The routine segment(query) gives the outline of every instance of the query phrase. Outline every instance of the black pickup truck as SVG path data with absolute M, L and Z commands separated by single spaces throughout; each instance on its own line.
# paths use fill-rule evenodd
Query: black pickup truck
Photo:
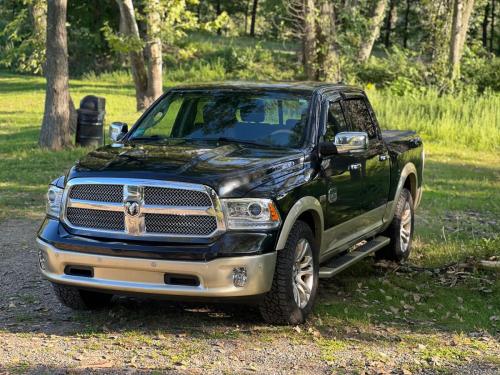
M 55 292 L 62 303 L 75 309 L 96 308 L 109 303 L 113 294 L 142 294 L 172 298 L 256 302 L 265 320 L 277 324 L 301 324 L 311 311 L 317 292 L 319 278 L 329 278 L 368 255 L 396 261 L 404 260 L 410 253 L 414 228 L 414 210 L 421 200 L 424 153 L 421 139 L 412 131 L 381 131 L 374 112 L 364 92 L 349 86 L 318 83 L 255 83 L 230 82 L 182 86 L 169 90 L 150 107 L 130 130 L 124 122 L 110 125 L 112 143 L 89 153 L 64 175 L 52 182 L 47 193 L 47 215 L 37 235 L 41 273 L 53 284 Z

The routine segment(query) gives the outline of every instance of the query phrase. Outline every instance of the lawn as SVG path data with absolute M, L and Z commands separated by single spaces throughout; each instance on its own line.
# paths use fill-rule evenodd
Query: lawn
M 461 97 L 438 97 L 431 93 L 415 97 L 394 97 L 373 89 L 368 91 L 382 124 L 389 127 L 418 129 L 425 141 L 426 159 L 423 203 L 417 213 L 414 251 L 408 263 L 398 269 L 388 263 L 373 267 L 373 260 L 369 259 L 344 272 L 334 280 L 322 283 L 320 297 L 313 317 L 306 327 L 273 329 L 264 327 L 260 333 L 239 333 L 230 340 L 253 340 L 264 345 L 284 337 L 309 343 L 319 350 L 321 359 L 335 368 L 364 369 L 367 363 L 403 368 L 402 362 L 395 359 L 407 356 L 411 360 L 404 367 L 410 371 L 425 368 L 441 371 L 472 362 L 487 363 L 500 366 L 498 340 L 500 333 L 500 282 L 497 273 L 476 268 L 476 260 L 493 258 L 500 259 L 500 149 L 500 95 L 490 94 L 479 98 Z M 44 82 L 42 78 L 0 73 L 0 222 L 16 218 L 24 220 L 43 218 L 45 186 L 54 178 L 60 175 L 88 150 L 79 148 L 56 153 L 39 150 L 36 144 L 43 112 Z M 106 97 L 106 121 L 124 121 L 130 124 L 137 118 L 133 88 L 125 79 L 115 82 L 109 77 L 97 80 L 71 80 L 71 95 L 77 105 L 84 95 L 94 94 Z M 109 313 L 83 314 L 74 317 L 85 322 L 87 329 L 81 333 L 104 343 L 110 328 L 102 329 Z M 159 334 L 152 329 L 135 333 L 134 312 L 116 308 L 110 312 L 129 322 L 127 339 L 140 346 Z M 144 318 L 158 330 L 162 329 L 160 312 L 154 309 Z M 220 335 L 221 339 L 229 339 L 214 322 L 209 333 L 198 330 L 197 335 Z M 191 345 L 198 345 L 201 337 L 196 337 Z M 189 366 L 189 356 L 180 361 Z

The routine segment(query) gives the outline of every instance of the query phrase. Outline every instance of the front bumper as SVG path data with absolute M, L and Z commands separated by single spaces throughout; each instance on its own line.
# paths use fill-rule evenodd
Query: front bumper
M 43 257 L 42 273 L 51 282 L 79 287 L 112 291 L 116 292 L 195 297 L 243 297 L 263 294 L 270 290 L 273 278 L 276 260 L 276 252 L 249 256 L 227 257 L 202 262 L 196 261 L 157 260 L 103 255 L 61 250 L 50 244 L 38 238 L 37 245 Z M 176 285 L 166 284 L 164 276 L 169 273 L 197 277 L 199 281 L 199 286 Z M 69 275 L 65 273 L 66 266 L 79 266 L 90 267 L 94 270 L 92 277 Z M 233 282 L 233 269 L 245 266 L 247 273 L 248 279 L 246 284 L 242 287 L 236 287 Z

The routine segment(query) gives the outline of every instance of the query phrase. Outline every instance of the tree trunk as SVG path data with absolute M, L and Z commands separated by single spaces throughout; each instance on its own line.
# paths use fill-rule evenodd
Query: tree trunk
M 317 29 L 317 74 L 316 78 L 319 80 L 326 80 L 336 82 L 340 81 L 340 71 L 338 61 L 338 56 L 336 48 L 336 37 L 335 20 L 334 5 L 328 0 L 321 0 L 319 7 L 319 13 Z
M 484 14 L 483 21 L 481 25 L 482 33 L 483 48 L 486 49 L 488 48 L 488 26 L 489 22 L 488 18 L 490 15 L 490 4 L 489 0 L 484 8 Z
M 404 23 L 403 42 L 403 46 L 404 48 L 408 48 L 408 39 L 409 19 L 410 7 L 411 3 L 409 2 L 412 0 L 406 0 L 406 4 L 405 15 Z
M 162 81 L 162 45 L 160 37 L 161 18 L 160 17 L 160 0 L 150 0 L 148 5 L 146 18 L 148 39 L 147 45 L 148 67 L 148 98 L 151 103 L 163 94 Z
M 46 40 L 47 22 L 47 5 L 45 1 L 40 0 L 36 0 L 31 2 L 29 7 L 33 28 L 33 34 L 37 41 L 44 45 Z
M 388 0 L 377 0 L 376 5 L 373 10 L 372 16 L 370 21 L 368 37 L 366 39 L 361 45 L 359 53 L 359 58 L 360 62 L 366 62 L 369 58 L 372 52 L 373 46 L 380 33 L 380 30 Z
M 245 15 L 244 20 L 245 18 L 244 25 L 244 35 L 248 34 L 247 33 L 248 27 L 248 22 L 249 4 L 250 0 L 246 0 L 245 9 Z
M 450 77 L 452 80 L 457 78 L 460 73 L 459 68 L 460 68 L 459 63 L 459 40 L 462 27 L 463 0 L 454 0 L 453 6 L 452 27 L 450 43 L 449 66 L 450 64 Z
M 140 111 L 144 110 L 149 104 L 148 91 L 148 75 L 146 69 L 143 53 L 142 51 L 131 51 L 129 55 L 132 74 L 135 86 L 136 96 L 137 110 Z M 122 18 L 125 29 L 125 34 L 130 37 L 140 39 L 139 31 L 135 16 L 135 11 L 133 5 L 132 0 L 116 0 L 120 9 L 120 17 Z
M 473 8 L 474 0 L 454 0 L 453 8 L 452 25 L 450 42 L 449 65 L 449 74 L 451 79 L 454 80 L 460 76 L 460 63 L 466 38 L 470 18 Z
M 494 46 L 495 28 L 495 15 L 496 17 L 495 10 L 495 0 L 492 0 L 491 14 L 490 33 L 490 52 L 494 53 Z
M 67 6 L 67 0 L 48 0 L 47 17 L 47 24 L 46 53 L 47 57 L 46 72 L 47 85 L 46 89 L 45 108 L 43 120 L 39 140 L 39 145 L 43 148 L 47 148 L 53 150 L 59 150 L 71 146 L 70 127 L 70 106 L 69 83 L 66 20 Z
M 216 3 L 216 19 L 221 13 L 221 0 L 217 0 Z M 221 35 L 221 28 L 218 28 L 217 30 L 217 34 L 220 35 Z
M 315 0 L 305 0 L 304 7 L 304 20 L 303 43 L 303 59 L 305 75 L 308 80 L 314 80 L 316 77 L 315 71 L 316 59 L 315 60 L 316 52 L 316 44 L 315 21 L 316 14 L 315 4 Z
M 386 47 L 389 48 L 391 44 L 390 38 L 391 34 L 395 27 L 397 19 L 397 13 L 396 0 L 390 0 L 389 5 L 389 9 L 386 22 L 385 31 L 385 38 L 384 42 Z
M 483 48 L 487 49 L 488 47 L 488 29 L 489 21 L 490 5 L 489 0 L 487 1 L 489 2 L 485 5 L 484 14 L 482 25 L 482 42 Z
M 252 11 L 251 16 L 250 35 L 250 36 L 254 37 L 255 35 L 255 29 L 256 17 L 258 5 L 258 0 L 253 0 Z

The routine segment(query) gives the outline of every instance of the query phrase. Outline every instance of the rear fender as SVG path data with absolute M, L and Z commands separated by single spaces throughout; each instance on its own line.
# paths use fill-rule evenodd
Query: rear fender
M 391 222 L 394 216 L 396 208 L 396 203 L 399 198 L 407 180 L 410 179 L 411 191 L 412 196 L 414 201 L 414 207 L 417 208 L 420 202 L 422 192 L 422 188 L 419 184 L 417 170 L 415 166 L 412 162 L 408 162 L 404 167 L 401 172 L 394 197 L 393 201 L 389 201 L 383 218 L 384 224 L 383 231 L 387 228 Z

